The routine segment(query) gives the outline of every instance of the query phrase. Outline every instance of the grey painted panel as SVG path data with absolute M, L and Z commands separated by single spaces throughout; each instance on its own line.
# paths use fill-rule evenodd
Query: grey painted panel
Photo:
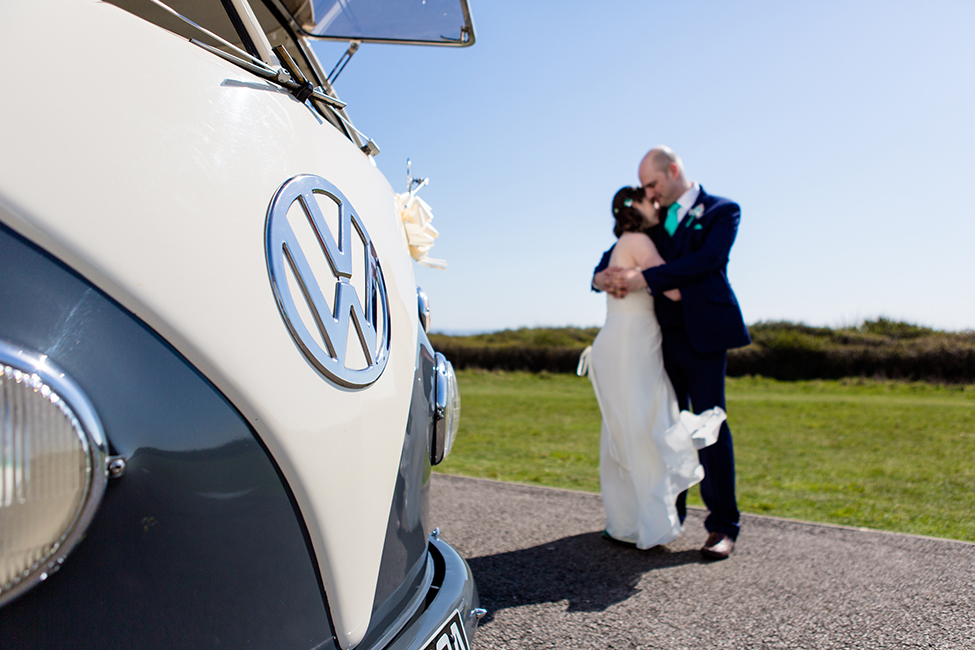
M 428 556 L 429 508 L 429 482 L 431 470 L 429 445 L 432 426 L 435 372 L 434 351 L 425 333 L 421 329 L 419 336 L 411 409 L 388 522 L 381 566 L 369 632 L 362 642 L 367 648 L 385 632 L 403 613 L 404 607 L 415 597 L 418 590 L 427 588 L 423 578 Z
M 0 337 L 48 355 L 88 394 L 104 425 L 112 452 L 129 460 L 124 477 L 111 481 L 86 537 L 68 557 L 62 569 L 0 611 L 3 647 L 43 648 L 171 647 L 328 648 L 336 646 L 304 529 L 275 465 L 243 419 L 217 390 L 153 331 L 65 266 L 0 225 Z

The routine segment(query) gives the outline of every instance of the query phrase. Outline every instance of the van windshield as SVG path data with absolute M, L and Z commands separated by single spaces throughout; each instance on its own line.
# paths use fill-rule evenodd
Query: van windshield
M 282 0 L 306 35 L 325 39 L 465 46 L 474 43 L 474 31 L 467 0 Z

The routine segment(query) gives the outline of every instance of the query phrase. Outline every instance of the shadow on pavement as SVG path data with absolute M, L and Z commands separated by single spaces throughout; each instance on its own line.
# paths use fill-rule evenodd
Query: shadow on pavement
M 665 546 L 643 551 L 604 539 L 599 531 L 562 538 L 526 549 L 468 559 L 478 584 L 481 606 L 489 611 L 479 625 L 490 623 L 495 612 L 507 608 L 539 603 L 569 601 L 567 612 L 602 612 L 612 605 L 626 600 L 640 591 L 635 586 L 645 574 L 653 570 L 687 564 L 703 562 L 698 550 L 671 552 Z

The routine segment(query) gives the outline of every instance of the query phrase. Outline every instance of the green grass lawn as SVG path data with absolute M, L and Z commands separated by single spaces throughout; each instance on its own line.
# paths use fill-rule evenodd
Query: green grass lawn
M 747 377 L 727 379 L 728 412 L 735 443 L 739 507 L 745 512 L 975 541 L 975 387 L 857 380 L 786 382 Z M 571 375 L 460 371 L 459 377 L 463 406 L 460 430 L 451 455 L 437 470 L 448 473 L 597 492 L 600 415 L 588 380 Z M 703 505 L 695 488 L 689 503 Z

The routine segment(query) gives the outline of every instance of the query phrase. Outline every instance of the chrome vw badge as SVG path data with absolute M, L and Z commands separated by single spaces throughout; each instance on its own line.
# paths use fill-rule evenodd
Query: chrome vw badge
M 390 339 L 388 298 L 377 254 L 362 221 L 343 194 L 332 184 L 317 175 L 299 175 L 283 183 L 269 205 L 265 232 L 267 261 L 272 289 L 284 320 L 294 339 L 311 364 L 329 379 L 346 388 L 364 388 L 379 379 L 387 363 Z M 334 287 L 332 303 L 325 299 L 326 291 Z

